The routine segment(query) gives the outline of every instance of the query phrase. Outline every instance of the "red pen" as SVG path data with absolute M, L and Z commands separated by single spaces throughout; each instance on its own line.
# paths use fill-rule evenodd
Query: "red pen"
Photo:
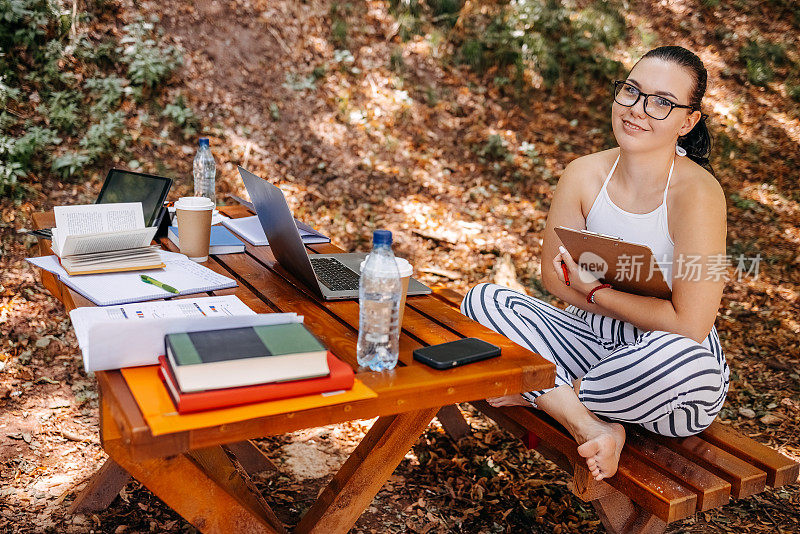
M 569 275 L 568 270 L 563 260 L 560 261 L 562 270 L 565 280 L 566 285 L 569 286 L 570 284 Z

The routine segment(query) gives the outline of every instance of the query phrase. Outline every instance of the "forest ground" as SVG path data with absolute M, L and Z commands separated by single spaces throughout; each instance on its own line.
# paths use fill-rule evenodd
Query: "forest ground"
M 493 71 L 480 74 L 449 60 L 448 44 L 419 35 L 404 42 L 397 36 L 397 22 L 385 2 L 353 2 L 346 11 L 348 56 L 330 42 L 331 3 L 320 0 L 122 2 L 121 22 L 157 15 L 169 41 L 183 48 L 186 65 L 169 81 L 169 94 L 183 93 L 199 117 L 218 163 L 218 194 L 244 192 L 235 170 L 238 163 L 282 186 L 297 217 L 310 222 L 345 249 L 366 251 L 373 228 L 393 230 L 396 253 L 411 260 L 422 280 L 463 290 L 480 281 L 516 279 L 531 295 L 547 298 L 539 281 L 541 235 L 556 180 L 566 164 L 582 154 L 609 147 L 608 109 L 590 107 L 579 97 L 531 86 L 518 96 L 493 83 Z M 730 392 L 719 420 L 795 459 L 800 459 L 800 345 L 800 254 L 800 188 L 797 184 L 800 123 L 797 107 L 780 88 L 748 85 L 734 45 L 742 37 L 719 30 L 720 20 L 773 38 L 793 29 L 758 6 L 743 11 L 722 1 L 713 9 L 699 9 L 699 3 L 630 1 L 624 17 L 632 36 L 619 58 L 628 65 L 653 42 L 682 44 L 697 51 L 708 66 L 712 85 L 705 103 L 713 131 L 724 134 L 712 161 L 728 198 L 728 243 L 731 256 L 760 257 L 758 277 L 731 270 L 716 325 L 732 371 Z M 64 511 L 104 459 L 97 433 L 96 380 L 84 373 L 72 328 L 61 304 L 47 294 L 24 258 L 35 253 L 35 239 L 25 236 L 31 213 L 64 203 L 91 202 L 104 176 L 96 171 L 83 182 L 49 180 L 21 203 L 3 199 L 0 304 L 0 530 L 19 532 L 185 532 L 193 529 L 134 480 L 106 512 L 68 517 Z M 601 532 L 597 514 L 568 491 L 566 474 L 465 406 L 474 434 L 456 445 L 433 423 L 354 527 L 354 532 Z M 283 472 L 256 480 L 285 523 L 293 525 L 372 422 L 357 421 L 259 441 Z M 674 524 L 670 532 L 798 532 L 800 489 L 795 485 L 755 496 Z M 124 167 L 135 159 L 143 170 L 176 177 L 175 196 L 189 191 L 194 142 L 147 120 L 146 110 L 126 124 L 133 140 L 129 155 L 113 162 Z

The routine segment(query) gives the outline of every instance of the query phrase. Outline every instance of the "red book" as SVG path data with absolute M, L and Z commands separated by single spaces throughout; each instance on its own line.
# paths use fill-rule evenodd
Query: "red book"
M 327 358 L 330 374 L 324 377 L 222 389 L 185 393 L 181 392 L 165 356 L 159 356 L 159 375 L 164 382 L 178 412 L 182 414 L 292 397 L 334 391 L 351 389 L 354 382 L 354 373 L 351 367 L 328 351 Z

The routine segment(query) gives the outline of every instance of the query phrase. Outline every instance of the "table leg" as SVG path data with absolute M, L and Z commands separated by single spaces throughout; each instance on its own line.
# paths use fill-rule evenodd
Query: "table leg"
M 457 443 L 461 439 L 471 434 L 471 428 L 466 421 L 459 408 L 456 404 L 441 407 L 436 416 L 446 433 Z
M 269 471 L 274 472 L 279 470 L 269 458 L 253 441 L 248 440 L 223 446 L 227 450 L 233 454 L 247 473 L 251 475 L 262 472 Z
M 380 417 L 321 494 L 296 527 L 295 532 L 302 533 L 310 532 L 327 534 L 344 533 L 349 530 L 369 504 L 410 448 L 416 441 L 439 409 L 437 407 L 390 416 Z
M 67 514 L 94 512 L 105 510 L 114 500 L 125 485 L 131 479 L 130 474 L 112 459 L 107 459 L 101 468 L 94 474 L 86 487 L 76 498 L 69 508 Z
M 167 458 L 158 458 L 136 462 L 132 460 L 129 453 L 120 440 L 110 440 L 102 445 L 111 457 L 166 504 L 199 530 L 208 533 L 283 533 L 284 529 L 261 497 L 253 493 L 236 466 L 219 446 Z

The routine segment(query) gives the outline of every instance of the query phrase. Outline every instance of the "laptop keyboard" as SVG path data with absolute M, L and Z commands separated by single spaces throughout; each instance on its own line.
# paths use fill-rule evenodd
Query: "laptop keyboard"
M 310 257 L 311 264 L 316 275 L 320 282 L 332 291 L 338 291 L 359 290 L 359 274 L 350 269 L 338 260 L 331 258 L 318 258 Z

